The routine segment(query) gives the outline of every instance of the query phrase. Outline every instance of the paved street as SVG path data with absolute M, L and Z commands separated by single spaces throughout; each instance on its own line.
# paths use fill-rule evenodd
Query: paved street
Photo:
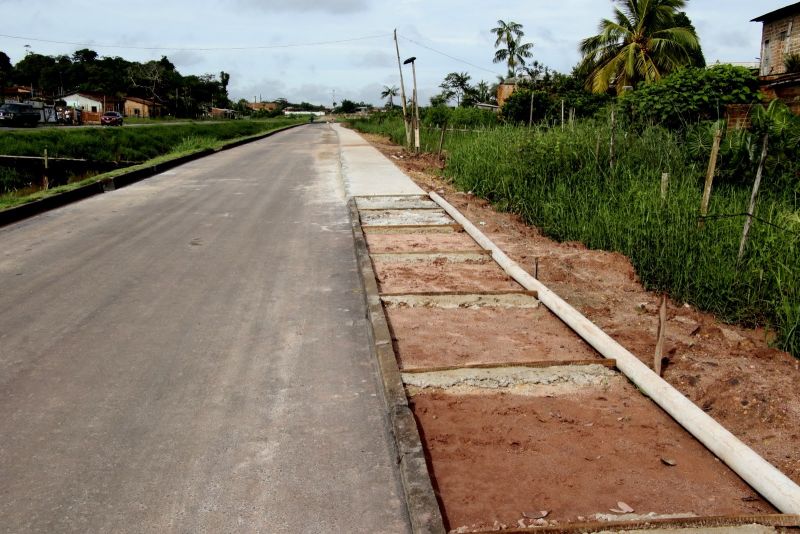
M 400 488 L 368 347 L 363 305 L 341 179 L 338 136 L 329 125 L 309 125 L 194 162 L 113 193 L 101 195 L 0 230 L 0 532 L 407 532 Z

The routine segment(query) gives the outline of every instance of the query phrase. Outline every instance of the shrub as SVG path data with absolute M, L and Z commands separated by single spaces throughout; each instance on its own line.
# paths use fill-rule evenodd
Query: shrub
M 682 69 L 657 82 L 649 84 L 640 84 L 636 90 L 623 95 L 620 99 L 621 106 L 633 124 L 643 124 L 654 123 L 676 128 L 702 120 L 710 119 L 715 120 L 723 117 L 726 104 L 754 104 L 760 102 L 760 96 L 757 78 L 749 69 L 727 65 L 718 65 L 708 69 L 688 68 Z
M 800 72 L 800 54 L 794 53 L 785 56 L 784 61 L 784 65 L 788 73 L 795 73 Z

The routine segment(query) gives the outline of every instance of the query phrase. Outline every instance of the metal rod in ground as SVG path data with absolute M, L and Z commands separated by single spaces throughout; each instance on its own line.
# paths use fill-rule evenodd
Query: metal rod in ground
M 446 211 L 481 247 L 492 251 L 492 256 L 505 272 L 527 289 L 538 292 L 539 300 L 568 326 L 607 359 L 616 359 L 618 369 L 659 406 L 782 513 L 789 514 L 800 514 L 800 486 L 764 459 L 676 389 L 652 371 L 649 367 L 547 287 L 533 277 L 512 260 L 461 213 L 435 192 L 429 192 L 430 197 Z
M 722 129 L 717 127 L 714 136 L 706 177 L 700 211 L 701 218 L 707 216 L 714 176 L 716 171 L 719 150 L 722 136 Z M 698 223 L 701 228 L 704 224 L 704 221 L 702 218 Z
M 404 81 L 401 61 L 399 51 L 399 46 L 397 38 L 397 32 L 395 28 L 394 33 L 394 39 L 400 76 L 400 85 L 402 104 L 402 108 L 406 138 L 406 146 L 411 146 L 411 134 L 409 124 L 407 109 L 407 105 L 404 86 Z
M 769 134 L 764 134 L 761 156 L 748 209 L 747 216 L 744 226 L 738 254 L 738 261 L 741 261 L 744 255 L 748 235 L 754 213 L 759 190 L 768 149 L 768 144 Z

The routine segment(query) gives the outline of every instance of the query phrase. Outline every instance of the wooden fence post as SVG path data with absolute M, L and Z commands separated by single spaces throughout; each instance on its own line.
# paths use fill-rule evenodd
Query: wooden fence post
M 664 344 L 666 335 L 666 313 L 667 297 L 665 293 L 662 296 L 659 312 L 659 321 L 657 341 L 654 358 L 654 370 L 660 377 L 663 376 L 663 368 L 662 370 Z
M 610 146 L 609 150 L 610 158 L 610 168 L 613 172 L 614 165 L 615 153 L 615 109 L 612 105 L 611 114 L 610 137 Z
M 44 172 L 43 176 L 42 185 L 43 190 L 49 190 L 49 180 L 48 176 L 49 164 L 48 151 L 46 147 L 44 150 Z
M 742 260 L 744 253 L 748 235 L 755 209 L 757 197 L 762 177 L 768 149 L 768 142 L 769 134 L 764 134 L 762 151 L 748 210 L 738 254 L 738 261 Z
M 715 174 L 722 134 L 722 130 L 718 127 L 715 132 L 706 178 L 704 188 L 700 211 L 701 218 L 698 224 L 701 228 L 704 224 L 704 218 L 707 216 L 713 182 L 714 176 Z
M 444 140 L 445 138 L 445 134 L 447 127 L 447 121 L 444 121 L 442 128 L 441 134 L 438 147 L 438 157 L 441 158 L 442 154 Z
M 662 206 L 666 201 L 668 193 L 669 181 L 670 173 L 662 173 L 661 178 L 661 192 Z

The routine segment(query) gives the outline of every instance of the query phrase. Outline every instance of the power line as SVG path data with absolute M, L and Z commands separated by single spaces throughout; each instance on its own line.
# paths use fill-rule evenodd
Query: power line
M 391 34 L 381 34 L 337 40 L 271 45 L 241 46 L 223 47 L 176 47 L 154 46 L 134 46 L 103 44 L 79 42 L 63 41 L 44 39 L 30 37 L 0 34 L 0 37 L 35 42 L 97 48 L 123 49 L 134 50 L 167 51 L 221 51 L 254 50 L 276 49 L 302 47 L 321 46 L 344 43 L 382 38 L 391 36 Z
M 404 36 L 399 35 L 400 38 L 441 55 L 458 62 L 468 65 L 472 67 L 498 76 L 503 76 L 499 73 L 485 68 L 460 58 L 451 55 L 436 49 Z

